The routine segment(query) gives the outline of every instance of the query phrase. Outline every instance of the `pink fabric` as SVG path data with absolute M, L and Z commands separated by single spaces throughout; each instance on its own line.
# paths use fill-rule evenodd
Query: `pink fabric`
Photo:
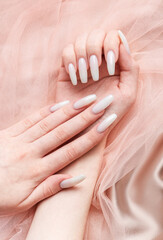
M 163 221 L 161 213 L 162 209 L 162 193 L 163 183 L 161 155 L 162 145 L 163 119 L 161 106 L 163 105 L 163 0 L 88 0 L 63 1 L 49 0 L 26 0 L 22 1 L 16 0 L 0 1 L 0 24 L 1 28 L 0 41 L 0 123 L 1 129 L 11 125 L 43 106 L 55 101 L 65 100 L 74 91 L 64 70 L 61 63 L 61 55 L 64 46 L 74 41 L 78 35 L 100 27 L 108 31 L 112 29 L 121 29 L 127 37 L 134 59 L 140 64 L 139 90 L 136 103 L 109 136 L 107 145 L 104 153 L 103 166 L 97 183 L 85 233 L 85 239 L 101 240 L 110 239 L 125 239 L 136 240 L 155 239 L 161 235 Z M 29 211 L 15 216 L 0 218 L 0 240 L 20 240 L 25 239 L 35 209 Z M 101 97 L 105 92 L 105 87 L 99 84 Z M 89 88 L 83 94 L 94 90 Z

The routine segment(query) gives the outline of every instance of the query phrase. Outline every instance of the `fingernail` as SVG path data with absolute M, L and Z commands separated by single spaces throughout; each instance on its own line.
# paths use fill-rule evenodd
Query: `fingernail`
M 73 85 L 77 85 L 77 81 L 76 72 L 73 64 L 70 63 L 68 66 L 69 73 L 71 81 Z
M 99 113 L 105 109 L 112 103 L 113 99 L 113 95 L 109 95 L 103 99 L 96 104 L 92 109 L 93 113 L 97 114 L 98 113 Z
M 73 106 L 75 109 L 79 109 L 83 107 L 88 105 L 89 104 L 93 102 L 97 99 L 97 96 L 94 94 L 90 95 L 89 95 L 75 102 Z
M 111 49 L 107 54 L 107 70 L 108 68 L 109 75 L 114 75 L 115 73 L 115 55 L 113 51 Z
M 67 100 L 56 104 L 50 108 L 50 111 L 53 112 L 59 109 L 65 105 L 69 104 L 70 102 L 71 101 Z
M 94 55 L 93 54 L 90 58 L 90 68 L 92 77 L 94 81 L 98 81 L 99 79 L 99 73 L 98 60 L 96 56 Z
M 87 83 L 87 69 L 86 62 L 84 58 L 80 58 L 78 63 L 79 65 L 79 72 L 80 78 L 82 83 Z
M 117 116 L 116 114 L 113 114 L 111 115 L 101 122 L 99 126 L 98 124 L 97 131 L 97 132 L 102 133 L 103 132 L 116 120 Z
M 127 52 L 130 54 L 130 50 L 129 45 L 126 38 L 122 32 L 123 31 L 118 30 L 118 33 L 121 40 Z
M 60 183 L 60 187 L 63 188 L 69 188 L 74 186 L 78 184 L 83 181 L 86 177 L 84 175 L 80 175 L 78 176 L 64 180 Z

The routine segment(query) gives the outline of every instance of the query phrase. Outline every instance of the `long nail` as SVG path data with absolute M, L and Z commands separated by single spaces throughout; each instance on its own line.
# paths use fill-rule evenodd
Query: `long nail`
M 63 188 L 69 188 L 74 186 L 78 184 L 83 181 L 86 177 L 84 175 L 80 175 L 78 176 L 64 180 L 60 183 L 60 187 Z
M 97 99 L 97 96 L 94 94 L 90 95 L 89 95 L 75 102 L 73 106 L 74 106 L 75 109 L 79 109 L 83 107 L 88 105 L 93 102 Z
M 116 120 L 117 116 L 116 114 L 113 114 L 111 115 L 101 122 L 99 126 L 98 124 L 97 131 L 97 132 L 102 133 L 103 132 Z
M 92 77 L 94 81 L 98 81 L 99 79 L 99 73 L 98 60 L 96 56 L 94 55 L 93 54 L 90 58 L 90 68 Z
M 68 66 L 69 73 L 71 81 L 73 85 L 77 85 L 77 81 L 76 72 L 73 64 L 70 63 Z
M 79 67 L 79 72 L 80 78 L 82 83 L 87 83 L 87 69 L 86 62 L 84 58 L 80 58 L 78 63 Z
M 123 31 L 118 30 L 118 33 L 121 40 L 127 52 L 130 54 L 130 50 L 129 45 L 126 38 L 122 32 Z
M 67 100 L 56 104 L 50 108 L 50 111 L 53 112 L 59 109 L 65 105 L 69 104 L 70 102 L 71 101 Z
M 105 109 L 112 103 L 113 99 L 113 95 L 109 95 L 103 99 L 96 104 L 92 109 L 93 113 L 97 114 L 98 113 L 99 113 Z
M 113 51 L 111 49 L 107 54 L 107 70 L 108 68 L 109 75 L 114 75 L 115 73 L 115 55 Z

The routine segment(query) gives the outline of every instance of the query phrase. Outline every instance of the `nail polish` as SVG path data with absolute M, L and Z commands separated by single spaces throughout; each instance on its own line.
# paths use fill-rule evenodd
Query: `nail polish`
M 83 107 L 88 105 L 93 102 L 97 99 L 97 96 L 94 94 L 90 95 L 89 95 L 75 102 L 73 106 L 75 110 L 76 109 L 79 109 Z
M 93 54 L 90 58 L 90 68 L 92 77 L 94 81 L 98 81 L 99 79 L 99 71 L 98 60 L 96 56 L 94 55 Z
M 84 58 L 80 58 L 78 64 L 79 68 L 79 72 L 80 78 L 82 83 L 87 83 L 87 69 L 86 62 Z
M 53 112 L 68 104 L 71 102 L 68 100 L 61 102 L 56 104 L 50 108 L 50 111 Z
M 107 70 L 108 68 L 109 75 L 114 75 L 115 73 L 115 55 L 113 51 L 111 49 L 107 54 Z
M 68 66 L 69 74 L 71 81 L 73 85 L 77 85 L 77 81 L 76 72 L 73 64 L 71 62 Z
M 100 113 L 102 111 L 108 107 L 112 102 L 114 98 L 113 95 L 109 95 L 103 99 L 96 104 L 92 109 L 92 112 L 96 114 Z
M 97 132 L 102 133 L 103 132 L 116 120 L 117 116 L 116 114 L 113 114 L 111 115 L 105 119 L 99 124 L 97 128 Z
M 121 40 L 127 52 L 130 54 L 130 50 L 129 45 L 126 38 L 122 32 L 123 31 L 118 30 L 118 33 Z
M 82 182 L 86 177 L 84 175 L 80 175 L 78 176 L 64 180 L 60 183 L 60 187 L 64 189 L 65 188 L 69 188 L 74 186 Z

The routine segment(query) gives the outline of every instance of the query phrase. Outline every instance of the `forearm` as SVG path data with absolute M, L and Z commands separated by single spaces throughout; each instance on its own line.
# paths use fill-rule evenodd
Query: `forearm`
M 62 239 L 71 240 L 78 240 L 83 239 L 83 236 L 88 213 L 90 207 L 93 191 L 96 181 L 101 164 L 101 159 L 103 151 L 105 144 L 105 138 L 101 143 L 85 155 L 69 166 L 62 171 L 70 174 L 74 176 L 82 173 L 86 175 L 86 180 L 81 184 L 77 187 L 67 190 L 63 191 L 39 204 L 32 224 L 28 235 L 27 240 L 37 239 L 41 240 L 46 238 L 48 240 L 54 239 L 58 240 Z

